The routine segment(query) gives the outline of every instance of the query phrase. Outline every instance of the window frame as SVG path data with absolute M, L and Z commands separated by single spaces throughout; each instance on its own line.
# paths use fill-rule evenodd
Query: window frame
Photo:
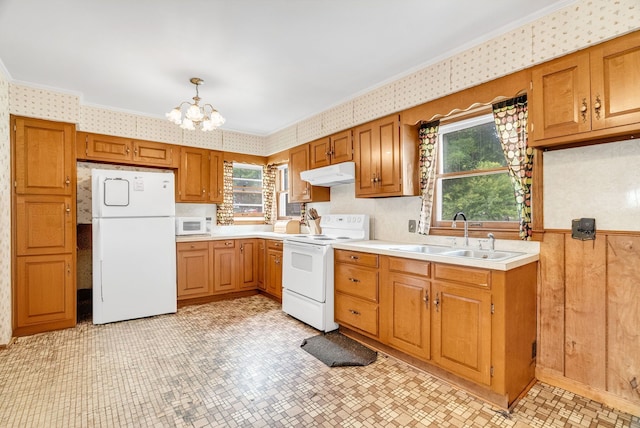
M 462 233 L 459 220 L 456 228 L 452 227 L 453 219 L 441 219 L 442 205 L 442 179 L 464 178 L 504 173 L 508 173 L 508 166 L 483 170 L 464 171 L 443 173 L 444 158 L 443 139 L 443 134 L 495 121 L 491 110 L 487 108 L 470 115 L 456 117 L 456 121 L 441 121 L 438 131 L 438 151 L 437 168 L 435 176 L 436 183 L 435 187 L 433 209 L 431 219 L 431 233 L 435 235 L 448 235 Z M 512 221 L 468 221 L 469 236 L 485 237 L 488 232 L 498 232 L 501 238 L 509 238 L 518 239 L 519 227 L 519 219 Z
M 233 168 L 239 167 L 240 168 L 260 170 L 261 174 L 261 180 L 262 184 L 260 187 L 260 192 L 262 200 L 262 211 L 260 215 L 252 215 L 255 213 L 235 213 L 235 202 L 234 205 L 234 210 L 233 214 L 234 222 L 251 223 L 263 223 L 265 218 L 264 213 L 264 170 L 262 165 L 250 164 L 249 163 L 237 162 L 233 161 Z M 234 197 L 236 192 L 236 185 L 232 186 Z M 235 178 L 236 177 L 232 177 L 232 183 Z M 256 191 L 251 193 L 257 193 Z
M 282 210 L 282 197 L 287 198 L 289 195 L 289 187 L 285 187 L 283 184 L 283 170 L 286 169 L 287 171 L 287 184 L 290 184 L 290 169 L 288 163 L 284 163 L 277 166 L 278 169 L 276 181 L 276 193 L 275 198 L 276 206 L 277 220 L 291 220 L 299 218 L 299 215 L 292 216 L 282 215 L 281 216 L 282 212 L 286 212 L 286 207 Z

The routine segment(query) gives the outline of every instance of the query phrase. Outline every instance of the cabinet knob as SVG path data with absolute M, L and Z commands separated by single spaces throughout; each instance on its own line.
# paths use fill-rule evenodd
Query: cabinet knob
M 356 283 L 360 282 L 360 280 L 356 278 L 349 278 L 347 279 L 351 282 Z
M 424 301 L 426 306 L 428 307 L 429 300 L 429 296 L 428 291 L 425 291 L 425 294 L 423 300 Z
M 227 246 L 233 245 L 232 244 L 232 242 L 230 241 L 226 241 L 224 245 Z
M 130 149 L 127 145 L 126 150 L 126 154 L 129 154 L 130 153 Z
M 582 116 L 583 122 L 586 122 L 587 118 L 588 105 L 586 99 L 587 98 L 583 98 L 580 110 Z
M 244 249 L 243 244 L 240 246 L 240 252 L 243 252 Z
M 434 301 L 435 309 L 436 307 L 436 312 L 439 312 L 439 303 L 440 305 L 439 293 L 437 293 L 436 298 Z
M 360 312 L 356 310 L 350 309 L 349 308 L 349 312 L 352 314 L 357 316 L 360 315 Z
M 202 194 L 205 194 L 206 192 L 204 188 L 202 190 Z
M 70 211 L 70 207 L 67 203 L 66 207 L 65 212 L 66 210 L 67 215 L 70 214 L 71 210 Z
M 70 186 L 71 180 L 70 182 L 70 177 L 68 176 L 66 176 L 65 184 L 66 186 Z
M 350 258 L 352 260 L 359 260 L 359 257 L 355 255 L 351 255 Z
M 596 95 L 595 103 L 594 104 L 594 108 L 596 119 L 599 120 L 600 118 L 600 111 L 602 106 L 600 96 L 598 95 Z

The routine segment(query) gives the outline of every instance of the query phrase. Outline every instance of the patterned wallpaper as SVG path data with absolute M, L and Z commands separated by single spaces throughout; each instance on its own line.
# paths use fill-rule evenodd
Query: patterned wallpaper
M 11 266 L 11 218 L 10 209 L 11 205 L 10 150 L 9 115 L 9 84 L 0 68 L 0 345 L 8 344 L 11 339 L 12 333 Z
M 259 155 L 268 155 L 351 127 L 378 117 L 408 108 L 580 49 L 640 28 L 640 6 L 637 0 L 578 0 L 571 5 L 523 26 L 414 72 L 360 96 L 290 126 L 267 137 L 256 136 L 221 130 L 206 134 L 183 131 L 163 120 L 81 105 L 76 95 L 64 94 L 8 83 L 6 78 L 0 75 L 0 344 L 7 343 L 11 333 L 11 304 L 9 272 L 9 214 L 10 198 L 8 113 L 76 123 L 79 130 Z

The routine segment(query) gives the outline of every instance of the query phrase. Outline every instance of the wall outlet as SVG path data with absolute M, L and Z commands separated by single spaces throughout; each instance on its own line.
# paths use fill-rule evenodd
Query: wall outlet
M 416 220 L 409 220 L 408 223 L 408 232 L 413 233 L 417 232 L 416 231 Z

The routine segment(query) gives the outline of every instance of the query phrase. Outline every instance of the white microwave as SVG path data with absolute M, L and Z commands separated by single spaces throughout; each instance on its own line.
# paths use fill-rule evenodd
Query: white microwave
M 185 235 L 191 235 L 206 234 L 207 232 L 206 217 L 176 217 L 176 235 L 180 236 Z

